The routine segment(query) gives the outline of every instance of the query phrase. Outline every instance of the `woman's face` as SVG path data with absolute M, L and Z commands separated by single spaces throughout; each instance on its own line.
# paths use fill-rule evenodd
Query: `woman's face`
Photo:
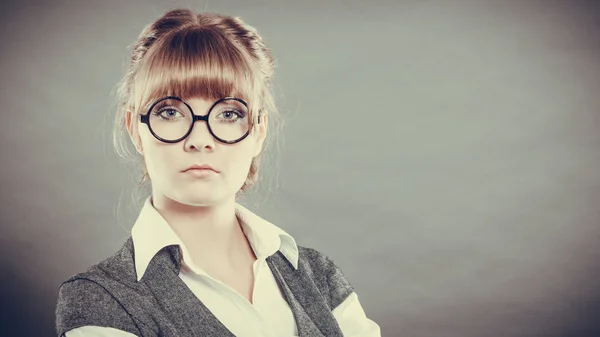
M 195 206 L 207 206 L 230 200 L 239 190 L 247 178 L 252 159 L 261 152 L 266 133 L 267 119 L 262 116 L 260 124 L 256 125 L 245 139 L 235 144 L 225 144 L 218 141 L 210 134 L 206 122 L 202 121 L 195 122 L 192 130 L 188 137 L 177 143 L 164 143 L 153 136 L 146 125 L 141 123 L 137 117 L 139 140 L 138 151 L 143 155 L 152 185 L 153 195 L 158 194 L 177 202 Z M 199 98 L 185 99 L 196 115 L 206 115 L 215 101 Z M 185 171 L 193 165 L 201 166 L 206 165 L 212 167 L 216 172 L 209 170 L 197 170 Z M 129 120 L 127 129 L 131 130 Z

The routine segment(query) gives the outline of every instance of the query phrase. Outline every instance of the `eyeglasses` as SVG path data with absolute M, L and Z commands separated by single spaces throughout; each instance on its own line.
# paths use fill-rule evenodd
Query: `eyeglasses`
M 196 121 L 201 120 L 205 121 L 212 136 L 221 143 L 232 144 L 239 142 L 247 137 L 254 123 L 251 119 L 247 104 L 244 100 L 233 97 L 225 97 L 218 100 L 213 104 L 206 115 L 195 115 L 190 105 L 177 96 L 167 96 L 158 100 L 151 105 L 147 114 L 141 116 L 141 122 L 147 124 L 152 135 L 159 140 L 166 143 L 177 143 L 189 136 Z M 260 123 L 260 114 L 257 121 Z

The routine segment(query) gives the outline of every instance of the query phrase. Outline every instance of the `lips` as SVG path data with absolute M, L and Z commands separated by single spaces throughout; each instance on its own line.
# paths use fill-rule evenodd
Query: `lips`
M 212 171 L 216 173 L 219 173 L 219 171 L 218 171 L 209 165 L 203 164 L 205 165 L 193 165 L 184 170 L 183 172 L 186 172 L 192 170 L 196 170 L 200 171 L 204 170 L 208 170 Z

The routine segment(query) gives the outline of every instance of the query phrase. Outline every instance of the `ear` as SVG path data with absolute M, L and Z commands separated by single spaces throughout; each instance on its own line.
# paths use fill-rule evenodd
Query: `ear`
M 134 113 L 132 111 L 128 110 L 127 109 L 125 118 L 126 126 L 129 136 L 136 149 L 137 152 L 141 155 L 143 155 L 143 150 L 141 140 L 139 136 L 139 134 L 134 134 L 133 130 L 134 128 L 133 122 L 134 117 Z
M 268 113 L 264 113 L 259 116 L 260 121 L 261 122 L 257 124 L 257 132 L 255 150 L 254 157 L 258 156 L 261 152 L 263 147 L 264 142 L 266 138 L 268 127 Z

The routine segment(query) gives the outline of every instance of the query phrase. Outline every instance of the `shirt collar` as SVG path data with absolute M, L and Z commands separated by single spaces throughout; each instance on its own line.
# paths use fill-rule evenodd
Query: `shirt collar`
M 149 264 L 158 251 L 167 246 L 179 244 L 184 262 L 191 260 L 186 247 L 164 218 L 152 205 L 151 195 L 146 200 L 131 231 L 134 248 L 134 261 L 138 282 L 142 278 Z M 258 259 L 263 259 L 275 253 L 279 250 L 294 267 L 298 269 L 298 248 L 293 237 L 277 226 L 263 219 L 240 204 L 236 203 L 235 211 L 244 232 Z

